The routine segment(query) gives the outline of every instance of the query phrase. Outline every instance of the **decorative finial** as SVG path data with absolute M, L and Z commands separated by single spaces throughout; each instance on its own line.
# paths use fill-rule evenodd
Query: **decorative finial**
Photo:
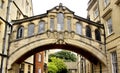
M 62 3 L 61 4 L 60 2 L 59 7 L 62 7 Z

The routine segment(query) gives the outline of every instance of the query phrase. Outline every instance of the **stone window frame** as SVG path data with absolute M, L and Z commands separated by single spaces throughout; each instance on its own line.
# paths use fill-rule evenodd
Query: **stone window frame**
M 34 34 L 35 24 L 33 23 L 29 23 L 28 28 L 28 37 L 35 35 Z
M 83 26 L 82 26 L 82 23 L 79 22 L 76 22 L 76 32 L 77 34 L 82 35 L 82 28 Z M 80 28 L 79 28 L 79 25 L 80 25 Z M 81 29 L 80 29 L 81 28 Z
M 24 26 L 19 26 L 17 30 L 17 34 L 16 38 L 19 39 L 23 37 L 24 35 Z
M 50 29 L 52 32 L 55 28 L 55 19 L 56 18 L 52 17 L 50 19 Z
M 64 29 L 64 22 L 65 16 L 64 18 L 64 13 L 60 12 L 57 14 L 57 30 L 59 31 L 63 31 Z
M 44 33 L 45 31 L 45 22 L 46 21 L 43 20 L 39 21 L 38 28 L 38 34 Z
M 72 23 L 72 20 L 70 16 L 68 16 L 67 19 L 67 29 L 70 33 L 72 31 L 71 27 Z
M 101 41 L 101 34 L 100 29 L 95 29 L 95 38 L 97 41 Z
M 99 13 L 99 11 L 98 6 L 95 6 L 94 10 L 93 8 L 93 17 L 96 18 L 98 17 Z
M 117 55 L 117 51 L 112 51 L 111 54 L 111 61 L 112 69 L 112 73 L 118 73 L 118 68 Z
M 113 27 L 112 18 L 110 17 L 107 19 L 106 20 L 107 29 L 108 35 L 109 35 L 113 33 Z
M 88 25 L 86 25 L 86 37 L 91 38 L 92 38 L 92 31 L 90 26 Z

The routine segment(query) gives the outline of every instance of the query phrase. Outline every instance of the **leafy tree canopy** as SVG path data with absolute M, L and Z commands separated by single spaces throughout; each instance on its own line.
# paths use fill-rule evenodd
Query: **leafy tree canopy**
M 63 60 L 60 59 L 55 57 L 51 57 L 50 60 L 51 58 L 51 62 L 49 62 L 48 67 L 48 73 L 67 73 L 67 67 L 63 61 Z M 53 72 L 53 70 L 54 70 L 54 71 Z
M 64 60 L 64 62 L 76 62 L 77 58 L 75 54 L 71 52 L 66 50 L 62 50 L 62 51 L 57 52 L 53 54 L 50 54 L 49 56 L 49 60 L 50 62 L 50 58 L 53 57 L 59 58 Z

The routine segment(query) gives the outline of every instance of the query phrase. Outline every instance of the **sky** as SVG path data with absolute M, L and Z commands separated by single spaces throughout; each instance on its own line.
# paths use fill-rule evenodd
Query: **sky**
M 61 4 L 62 2 L 63 6 L 65 6 L 74 12 L 76 13 L 74 14 L 85 18 L 87 17 L 87 12 L 86 8 L 87 10 L 87 5 L 89 0 L 32 0 L 33 2 L 33 9 L 34 15 L 37 15 L 42 14 L 47 12 L 45 11 L 52 9 L 54 7 L 59 5 L 60 2 Z

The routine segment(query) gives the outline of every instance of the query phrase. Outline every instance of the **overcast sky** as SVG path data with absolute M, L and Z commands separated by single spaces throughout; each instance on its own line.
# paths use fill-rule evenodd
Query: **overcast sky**
M 32 0 L 33 2 L 33 9 L 34 15 L 37 15 L 41 14 L 46 13 L 46 10 L 48 10 L 54 7 L 59 5 L 60 2 L 61 4 L 62 2 L 63 6 L 65 6 L 71 10 L 75 12 L 76 15 L 86 18 L 87 16 L 87 10 L 86 12 L 88 1 L 90 0 Z

